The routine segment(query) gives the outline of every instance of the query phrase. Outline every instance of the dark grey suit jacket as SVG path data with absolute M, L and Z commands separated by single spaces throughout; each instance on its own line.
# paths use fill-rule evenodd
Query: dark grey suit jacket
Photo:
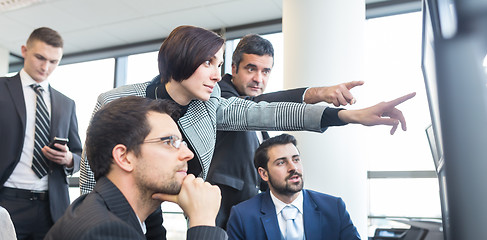
M 76 240 L 86 240 L 90 239 L 111 240 L 125 239 L 129 240 L 142 240 L 146 238 L 142 231 L 138 218 L 123 194 L 119 190 L 108 178 L 102 177 L 97 182 L 94 189 L 91 193 L 83 195 L 76 199 L 67 210 L 63 217 L 58 220 L 45 237 L 45 240 L 65 239 Z M 187 239 L 227 239 L 226 233 L 221 228 L 204 226 L 189 228 L 187 235 Z
M 259 141 L 254 131 L 225 131 L 217 130 L 216 141 L 214 154 L 211 163 L 207 179 L 210 183 L 226 185 L 235 189 L 249 192 L 245 200 L 256 195 L 259 177 L 256 172 L 253 162 L 253 156 L 255 151 L 259 145 Z M 302 98 L 306 88 L 302 88 L 266 94 L 255 97 L 241 96 L 231 81 L 232 75 L 226 74 L 219 83 L 221 90 L 221 96 L 224 98 L 239 97 L 256 102 L 264 101 L 269 102 L 293 102 L 302 103 Z
M 19 73 L 12 77 L 4 77 L 0 78 L 0 108 L 2 113 L 0 116 L 0 190 L 20 160 L 22 150 L 24 141 L 26 124 L 26 110 L 23 92 Z M 68 147 L 73 154 L 74 162 L 74 167 L 73 172 L 79 171 L 80 158 L 82 149 L 81 142 L 78 133 L 78 124 L 75 109 L 75 102 L 53 88 L 49 87 L 51 102 L 51 120 L 50 139 L 57 137 L 69 138 Z M 51 216 L 54 222 L 61 216 L 69 205 L 68 182 L 64 167 L 49 161 L 48 185 Z

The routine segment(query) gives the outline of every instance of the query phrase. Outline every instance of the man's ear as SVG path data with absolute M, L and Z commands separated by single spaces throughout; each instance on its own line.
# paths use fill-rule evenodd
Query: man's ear
M 24 57 L 25 59 L 26 55 L 27 49 L 26 45 L 22 45 L 21 47 L 21 51 L 22 57 Z
M 127 150 L 126 146 L 122 144 L 118 144 L 113 148 L 112 152 L 113 160 L 115 165 L 116 165 L 123 170 L 127 172 L 131 172 L 133 169 L 133 158 L 135 157 L 133 153 L 129 153 Z
M 231 67 L 232 65 L 232 75 L 236 75 L 237 73 L 237 66 L 236 65 L 232 63 Z
M 262 179 L 263 180 L 267 182 L 268 182 L 268 174 L 267 170 L 263 169 L 265 168 L 259 167 L 258 170 L 258 172 L 260 176 Z

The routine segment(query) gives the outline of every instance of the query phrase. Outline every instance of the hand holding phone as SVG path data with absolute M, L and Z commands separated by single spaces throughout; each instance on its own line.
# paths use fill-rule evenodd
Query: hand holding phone
M 55 142 L 56 143 L 63 145 L 65 145 L 70 141 L 66 138 L 54 137 L 54 139 L 49 143 L 49 147 L 55 150 L 60 151 L 62 150 L 54 146 Z

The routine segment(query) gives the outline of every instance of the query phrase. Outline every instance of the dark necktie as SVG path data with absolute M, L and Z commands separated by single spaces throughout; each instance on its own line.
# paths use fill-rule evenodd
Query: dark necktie
M 37 84 L 30 85 L 37 94 L 36 101 L 35 131 L 34 150 L 33 159 L 31 168 L 40 179 L 47 174 L 49 168 L 47 162 L 48 161 L 42 153 L 41 149 L 48 144 L 49 140 L 50 120 L 49 113 L 45 102 L 42 96 L 42 92 L 45 90 L 41 86 Z

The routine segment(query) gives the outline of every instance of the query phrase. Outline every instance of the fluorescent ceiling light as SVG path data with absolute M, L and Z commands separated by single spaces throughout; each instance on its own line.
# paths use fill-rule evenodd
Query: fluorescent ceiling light
M 21 8 L 29 6 L 36 3 L 42 2 L 44 0 L 0 0 L 0 12 L 5 12 L 10 11 Z

